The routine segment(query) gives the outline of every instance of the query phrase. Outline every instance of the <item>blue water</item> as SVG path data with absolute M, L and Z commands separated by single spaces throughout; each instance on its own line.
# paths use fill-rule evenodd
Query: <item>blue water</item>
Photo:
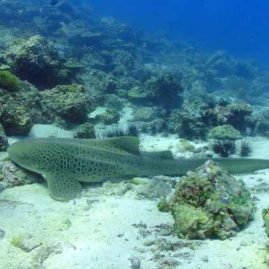
M 169 33 L 171 37 L 184 41 L 208 51 L 219 50 L 225 50 L 237 57 L 253 58 L 264 64 L 269 65 L 269 2 L 265 0 L 115 0 L 111 1 L 105 0 L 90 0 L 95 10 L 102 15 L 115 16 L 119 19 L 143 30 L 158 31 L 163 30 Z

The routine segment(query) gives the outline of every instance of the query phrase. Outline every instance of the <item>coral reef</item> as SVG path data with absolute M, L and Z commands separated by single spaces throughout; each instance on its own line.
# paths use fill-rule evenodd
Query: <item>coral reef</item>
M 226 105 L 218 105 L 211 109 L 207 111 L 207 115 L 210 119 L 210 120 L 215 126 L 218 125 L 229 124 L 244 133 L 248 130 L 252 130 L 255 126 L 255 122 L 253 118 L 251 116 L 253 109 L 249 104 L 240 102 L 241 103 L 239 103 L 233 102 L 235 103 L 230 103 Z
M 168 130 L 179 134 L 179 136 L 187 139 L 200 138 L 205 139 L 210 129 L 220 125 L 230 125 L 239 130 L 244 134 L 250 134 L 255 132 L 257 121 L 253 115 L 252 116 L 253 109 L 250 105 L 244 102 L 231 102 L 230 100 L 220 99 L 213 96 L 207 95 L 203 97 L 199 95 L 185 100 L 181 109 L 173 110 L 169 118 L 168 126 Z
M 87 113 L 91 104 L 90 97 L 83 86 L 75 84 L 70 85 L 59 85 L 54 88 L 50 90 L 46 90 L 41 93 L 42 99 L 42 103 L 45 108 L 42 112 L 50 118 L 56 120 L 56 116 L 62 118 L 69 123 L 84 123 L 87 119 Z
M 243 140 L 235 143 L 241 136 L 258 135 L 269 136 L 269 73 L 265 67 L 258 67 L 255 63 L 233 57 L 225 51 L 207 53 L 185 44 L 183 40 L 174 42 L 164 33 L 149 33 L 137 30 L 111 17 L 98 17 L 85 1 L 0 1 L 0 36 L 0 151 L 6 151 L 9 136 L 24 136 L 38 134 L 32 130 L 33 124 L 46 124 L 46 135 L 59 136 L 59 131 L 48 131 L 48 124 L 58 125 L 69 130 L 68 137 L 83 138 L 101 138 L 124 135 L 136 136 L 141 133 L 157 134 L 163 136 L 175 134 L 182 139 L 174 146 L 184 154 L 208 153 L 209 146 L 197 146 L 194 139 L 212 140 L 214 151 L 225 158 L 237 150 L 243 157 L 249 154 L 249 145 Z M 174 230 L 179 237 L 191 239 L 219 238 L 224 239 L 234 235 L 251 220 L 254 209 L 254 204 L 244 184 L 236 180 L 211 161 L 178 181 L 174 196 L 170 200 L 161 199 L 158 209 L 172 213 L 175 222 Z M 162 268 L 180 266 L 178 258 L 183 256 L 187 263 L 193 258 L 193 247 L 200 246 L 201 241 L 181 240 L 171 235 L 172 225 L 163 229 L 158 211 L 155 223 L 152 218 L 154 211 L 146 203 L 170 195 L 178 179 L 163 177 L 149 179 L 138 178 L 118 184 L 107 182 L 101 188 L 85 188 L 81 202 L 76 204 L 83 212 L 75 217 L 85 217 L 85 209 L 91 207 L 94 199 L 109 213 L 110 200 L 101 198 L 98 192 L 122 197 L 112 201 L 129 212 L 129 197 L 135 197 L 134 203 L 141 204 L 141 213 L 146 223 L 137 223 L 132 219 L 127 227 L 137 226 L 139 238 L 149 236 L 144 245 L 154 257 L 149 261 L 158 260 L 159 265 L 150 264 L 147 268 Z M 72 253 L 73 247 L 69 243 L 62 249 L 54 243 L 46 243 L 27 234 L 11 233 L 8 226 L 0 228 L 0 241 L 11 246 L 3 249 L 4 267 L 44 268 L 43 262 L 52 254 L 59 254 L 68 247 Z M 35 178 L 21 170 L 9 161 L 0 161 L 0 193 L 3 189 L 35 182 Z M 36 220 L 35 204 L 40 209 L 39 204 L 21 202 L 30 197 L 28 193 L 25 197 L 18 195 L 21 204 L 15 204 L 7 194 L 2 200 L 3 208 L 13 207 L 18 219 L 25 213 L 29 223 Z M 42 200 L 42 191 L 36 193 L 35 184 L 2 192 L 22 194 L 25 190 Z M 73 225 L 67 218 L 58 228 L 53 219 L 53 240 L 59 241 L 56 235 Z M 139 258 L 130 257 L 131 267 L 147 267 L 140 252 Z M 266 234 L 269 234 L 269 214 L 266 208 L 263 213 Z M 14 260 L 14 251 L 25 254 L 21 264 L 21 256 Z M 209 266 L 212 259 L 205 257 L 202 262 Z M 255 246 L 252 233 L 247 244 Z M 103 109 L 103 113 L 92 113 L 98 107 Z M 160 238 L 154 236 L 161 231 L 166 234 Z M 80 229 L 75 238 L 85 236 Z M 110 221 L 102 224 L 102 229 L 107 226 L 109 230 Z M 243 240 L 237 250 L 245 248 Z M 97 197 L 89 199 L 92 190 Z M 254 267 L 245 262 L 241 267 Z M 116 240 L 123 240 L 113 231 Z M 122 123 L 127 125 L 123 128 L 117 125 Z M 57 260 L 53 255 L 51 263 Z M 220 242 L 220 252 L 224 251 Z M 122 223 L 128 219 L 122 217 Z M 86 237 L 89 231 L 85 228 Z M 73 242 L 71 237 L 66 241 Z M 191 248 L 186 252 L 186 246 Z
M 184 90 L 180 82 L 175 76 L 174 74 L 170 73 L 165 73 L 155 77 L 154 77 L 148 80 L 145 84 L 145 89 L 149 92 L 149 96 L 154 102 L 154 103 L 163 107 L 168 110 L 170 110 L 174 108 L 178 108 L 182 105 L 183 99 L 181 95 L 182 94 Z
M 250 104 L 258 102 L 252 99 L 253 94 L 264 95 L 267 86 L 268 74 L 250 62 L 235 59 L 226 52 L 220 51 L 208 55 L 194 48 L 182 43 L 178 46 L 163 33 L 154 34 L 144 33 L 114 19 L 106 17 L 101 18 L 95 17 L 94 12 L 90 9 L 64 1 L 57 3 L 57 8 L 47 9 L 41 9 L 36 3 L 30 6 L 24 3 L 1 3 L 1 14 L 4 19 L 3 26 L 0 30 L 4 37 L 1 41 L 0 60 L 0 70 L 9 70 L 22 80 L 27 80 L 41 90 L 52 88 L 52 92 L 56 86 L 74 83 L 83 85 L 95 104 L 109 108 L 110 112 L 98 119 L 105 124 L 117 123 L 121 110 L 129 101 L 134 105 L 136 113 L 134 121 L 141 122 L 143 126 L 143 131 L 152 133 L 159 132 L 173 132 L 184 138 L 191 139 L 198 138 L 206 139 L 208 131 L 213 127 L 220 125 L 229 124 L 245 134 L 257 132 L 265 133 L 267 119 L 257 125 L 257 120 L 252 117 L 253 108 Z M 43 94 L 38 98 L 42 105 L 35 105 L 35 111 L 43 111 L 34 117 L 32 111 L 30 117 L 32 122 L 56 122 L 64 126 L 66 121 L 70 122 L 69 116 L 59 115 L 59 108 L 53 117 L 51 107 L 47 108 L 48 103 L 42 102 Z M 145 112 L 144 105 L 162 113 Z M 20 14 L 15 16 L 11 10 L 20 7 Z M 223 102 L 214 97 L 218 95 L 229 101 Z M 17 91 L 17 87 L 8 87 L 9 91 Z M 17 25 L 18 31 L 14 30 L 10 25 Z M 262 97 L 259 102 L 264 102 Z
M 165 109 L 169 112 L 174 108 L 178 108 L 182 105 L 183 99 L 182 94 L 184 90 L 181 84 L 179 79 L 177 78 L 175 74 L 168 72 L 169 73 L 165 73 L 158 74 L 151 77 L 142 85 L 136 85 L 128 91 L 128 97 L 130 101 L 136 104 L 146 104 L 150 105 L 154 104 L 154 106 L 159 106 Z
M 0 120 L 4 128 L 7 135 L 27 135 L 30 131 L 30 130 L 33 125 L 32 119 L 28 109 L 23 105 L 24 104 L 20 105 L 18 103 L 10 101 L 7 105 L 5 105 L 2 109 L 0 117 Z
M 38 90 L 31 85 L 25 82 L 21 82 L 19 90 L 15 92 L 11 92 L 0 89 L 0 96 L 1 94 L 0 103 L 0 122 L 4 128 L 7 135 L 27 135 L 29 132 L 33 124 L 37 122 L 42 122 L 44 118 L 42 114 L 41 109 L 40 96 Z
M 241 139 L 241 135 L 239 131 L 232 126 L 227 124 L 223 125 L 217 126 L 211 129 L 208 135 L 209 138 L 213 139 L 213 143 L 212 147 L 214 152 L 219 154 L 223 157 L 227 157 L 231 154 L 235 153 L 236 148 L 235 141 L 236 140 Z
M 41 88 L 47 88 L 52 87 L 58 84 L 63 83 L 68 81 L 67 77 L 70 75 L 63 67 L 63 60 L 61 60 L 57 52 L 47 40 L 43 37 L 39 35 L 35 35 L 26 40 L 23 40 L 19 42 L 15 42 L 6 52 L 7 62 L 11 67 L 19 78 L 26 80 Z
M 167 211 L 171 211 L 175 222 L 175 231 L 178 236 L 183 238 L 194 239 L 216 238 L 225 239 L 236 234 L 239 230 L 251 220 L 255 209 L 254 202 L 252 201 L 250 193 L 243 182 L 234 178 L 214 163 L 210 161 L 200 167 L 195 171 L 182 178 L 177 184 L 175 193 L 169 202 L 160 201 L 159 209 Z
M 199 99 L 195 98 L 189 102 L 186 101 L 183 105 L 181 109 L 173 110 L 169 118 L 168 125 L 167 127 L 169 131 L 177 133 L 180 137 L 188 139 L 201 138 L 205 138 L 208 130 L 209 124 L 208 126 L 205 119 L 204 121 L 204 112 L 207 108 L 207 105 Z

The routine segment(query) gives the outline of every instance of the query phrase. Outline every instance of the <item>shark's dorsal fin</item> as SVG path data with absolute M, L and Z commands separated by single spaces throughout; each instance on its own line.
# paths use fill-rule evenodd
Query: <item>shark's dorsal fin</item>
M 135 154 L 140 154 L 139 145 L 140 142 L 138 137 L 128 136 L 123 136 L 121 137 L 116 137 L 107 139 L 106 141 L 115 147 L 125 151 L 128 152 Z
M 141 152 L 141 155 L 154 159 L 163 159 L 170 160 L 174 159 L 171 151 L 167 150 L 168 151 L 164 151 L 148 152 Z

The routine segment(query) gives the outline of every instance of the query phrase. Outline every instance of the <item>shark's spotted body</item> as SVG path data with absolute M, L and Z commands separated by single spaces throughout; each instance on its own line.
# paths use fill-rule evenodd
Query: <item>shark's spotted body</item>
M 139 140 L 135 137 L 121 137 L 102 140 L 88 139 L 46 138 L 27 140 L 15 143 L 8 148 L 10 159 L 22 167 L 29 170 L 43 175 L 47 181 L 49 190 L 52 197 L 58 200 L 69 200 L 75 198 L 80 193 L 81 187 L 80 182 L 97 182 L 109 179 L 136 176 L 144 176 L 165 174 L 166 175 L 180 175 L 199 166 L 204 163 L 207 159 L 190 159 L 172 160 L 171 152 L 144 153 L 139 151 Z M 260 169 L 269 168 L 269 160 L 243 159 L 219 159 L 218 161 L 228 170 L 235 173 L 250 172 Z

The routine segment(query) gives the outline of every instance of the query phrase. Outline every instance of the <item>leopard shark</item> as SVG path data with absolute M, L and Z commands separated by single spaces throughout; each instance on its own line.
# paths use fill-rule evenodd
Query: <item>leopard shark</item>
M 207 158 L 195 159 L 173 159 L 171 151 L 153 152 L 144 152 L 139 150 L 139 140 L 137 137 L 126 136 L 103 139 L 101 140 L 95 139 L 53 138 L 36 138 L 20 141 L 9 146 L 8 151 L 11 160 L 21 167 L 28 170 L 42 175 L 47 182 L 48 189 L 50 194 L 54 199 L 62 201 L 67 201 L 78 197 L 81 191 L 81 182 L 100 182 L 117 178 L 131 178 L 135 176 L 149 176 L 160 175 L 177 176 L 182 175 L 191 170 L 195 169 L 208 160 Z M 248 173 L 256 170 L 269 168 L 269 160 L 261 159 L 249 159 L 239 158 L 237 159 L 222 158 L 213 160 L 216 161 L 231 173 Z

